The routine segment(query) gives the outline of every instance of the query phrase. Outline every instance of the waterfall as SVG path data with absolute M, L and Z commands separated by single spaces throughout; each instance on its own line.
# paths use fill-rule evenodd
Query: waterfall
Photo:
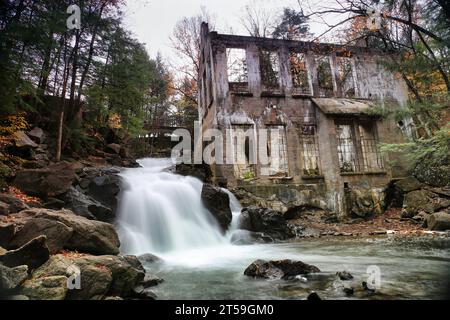
M 129 169 L 121 173 L 123 184 L 118 212 L 117 226 L 121 244 L 121 251 L 127 254 L 133 254 L 137 255 L 146 253 L 165 254 L 163 253 L 224 245 L 229 243 L 229 236 L 237 226 L 238 216 L 241 210 L 239 202 L 227 189 L 226 191 L 230 196 L 230 202 L 233 213 L 233 221 L 229 233 L 224 236 L 221 232 L 218 224 L 212 215 L 203 205 L 201 200 L 202 182 L 196 178 L 177 175 L 166 170 L 173 165 L 172 159 L 145 159 L 138 162 L 143 168 Z
M 239 228 L 239 222 L 242 209 L 243 209 L 239 201 L 235 196 L 235 195 L 228 190 L 223 188 L 222 187 L 222 191 L 226 192 L 229 196 L 230 200 L 230 208 L 232 212 L 232 221 L 228 231 L 226 235 L 226 238 L 230 241 L 233 235 Z

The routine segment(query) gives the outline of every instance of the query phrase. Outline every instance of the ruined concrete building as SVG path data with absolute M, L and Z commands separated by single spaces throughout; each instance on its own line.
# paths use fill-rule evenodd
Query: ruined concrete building
M 329 44 L 220 34 L 209 31 L 208 25 L 203 23 L 201 35 L 201 65 L 199 77 L 199 112 L 203 129 L 253 129 L 254 134 L 258 135 L 258 128 L 276 128 L 282 130 L 276 146 L 280 155 L 279 159 L 267 165 L 255 164 L 240 165 L 218 164 L 212 166 L 213 177 L 216 183 L 232 189 L 242 200 L 244 205 L 255 204 L 280 210 L 284 212 L 296 207 L 309 206 L 330 210 L 342 214 L 355 214 L 361 216 L 382 210 L 383 189 L 394 176 L 402 173 L 400 169 L 390 167 L 390 159 L 381 153 L 378 147 L 380 142 L 391 143 L 401 141 L 405 130 L 405 124 L 386 119 L 379 115 L 380 106 L 391 108 L 404 105 L 408 97 L 408 90 L 402 78 L 383 67 L 383 61 L 389 54 L 363 47 L 352 47 Z M 246 149 L 245 158 L 250 158 Z

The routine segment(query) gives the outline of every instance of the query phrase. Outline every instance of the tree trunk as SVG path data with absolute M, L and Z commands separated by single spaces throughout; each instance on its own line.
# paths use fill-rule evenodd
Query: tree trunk
M 58 123 L 57 139 L 56 150 L 56 160 L 58 163 L 61 159 L 62 149 L 63 125 L 64 123 L 65 109 L 66 97 L 68 80 L 70 71 L 69 68 L 69 64 L 67 60 L 67 42 L 65 37 L 64 40 L 65 47 L 64 56 L 64 65 L 63 82 L 63 86 L 62 90 L 61 99 L 60 113 Z
M 92 36 L 90 43 L 88 58 L 80 80 L 78 95 L 77 100 L 78 104 L 80 102 L 83 88 L 84 84 L 85 81 L 91 65 L 95 47 L 94 46 L 98 31 L 98 24 L 96 24 L 93 31 Z M 103 11 L 106 5 L 106 1 L 100 9 L 99 16 L 100 20 L 101 19 Z
M 54 34 L 53 31 L 50 31 L 49 42 L 49 44 L 46 49 L 44 55 L 44 60 L 40 74 L 40 78 L 38 86 L 38 88 L 43 95 L 45 95 L 46 87 L 47 89 L 48 80 L 51 68 L 50 68 L 52 49 L 53 51 L 53 38 Z

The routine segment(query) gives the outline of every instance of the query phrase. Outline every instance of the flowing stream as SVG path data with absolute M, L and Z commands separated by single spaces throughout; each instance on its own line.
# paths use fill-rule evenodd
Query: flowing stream
M 122 173 L 124 185 L 120 201 L 117 225 L 122 245 L 121 253 L 137 255 L 152 253 L 162 258 L 163 262 L 144 266 L 166 281 L 152 289 L 160 299 L 303 299 L 312 291 L 318 292 L 320 296 L 326 299 L 441 299 L 449 297 L 450 253 L 450 238 L 444 237 L 400 238 L 393 236 L 366 238 L 341 238 L 306 240 L 277 244 L 233 245 L 230 240 L 233 234 L 238 231 L 238 221 L 241 208 L 235 197 L 230 193 L 233 220 L 229 232 L 223 235 L 213 217 L 201 202 L 202 183 L 197 179 L 173 174 L 167 169 L 174 163 L 169 159 L 146 159 L 138 161 L 143 168 L 128 169 Z M 315 265 L 321 269 L 321 273 L 307 276 L 303 281 L 267 280 L 255 280 L 242 275 L 245 268 L 255 259 L 292 259 Z M 377 266 L 380 270 L 381 287 L 375 294 L 359 289 L 362 281 L 367 281 L 367 270 L 368 266 Z M 351 282 L 356 291 L 350 298 L 343 293 L 343 282 L 338 280 L 334 273 L 345 270 L 351 272 L 356 278 Z

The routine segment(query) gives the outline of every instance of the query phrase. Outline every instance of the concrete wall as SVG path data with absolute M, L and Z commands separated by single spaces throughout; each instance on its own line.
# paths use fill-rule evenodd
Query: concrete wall
M 343 98 L 343 89 L 338 79 L 337 60 L 343 57 L 350 58 L 355 89 L 355 99 L 369 99 L 379 105 L 389 101 L 388 108 L 403 105 L 407 102 L 408 93 L 406 85 L 400 77 L 386 70 L 380 61 L 389 58 L 389 54 L 364 48 L 271 39 L 223 35 L 209 32 L 206 23 L 202 28 L 202 64 L 200 76 L 199 112 L 204 130 L 211 128 L 225 130 L 234 125 L 251 125 L 257 128 L 265 128 L 272 124 L 284 125 L 286 129 L 288 172 L 284 177 L 269 177 L 261 175 L 261 165 L 256 165 L 254 179 L 244 179 L 235 175 L 232 165 L 212 165 L 215 182 L 246 193 L 249 199 L 253 197 L 255 203 L 262 205 L 261 199 L 265 199 L 264 204 L 284 211 L 295 205 L 310 204 L 344 214 L 348 211 L 349 205 L 345 203 L 345 192 L 344 187 L 370 190 L 381 201 L 381 190 L 394 176 L 386 158 L 384 169 L 378 172 L 345 174 L 340 172 L 337 145 L 335 120 L 343 116 L 326 114 L 310 99 L 314 97 Z M 304 175 L 304 167 L 300 136 L 302 124 L 313 118 L 317 128 L 317 138 L 320 156 L 321 174 L 314 177 Z M 228 81 L 227 48 L 244 48 L 246 52 L 248 87 L 245 92 L 232 92 Z M 259 52 L 263 49 L 278 52 L 280 67 L 278 88 L 266 88 L 261 81 Z M 291 51 L 305 53 L 310 90 L 310 95 L 298 94 L 293 85 L 289 55 Z M 391 143 L 403 140 L 401 131 L 393 121 L 373 118 L 369 119 L 367 115 L 352 115 L 353 120 L 360 117 L 373 122 L 380 142 Z M 333 90 L 328 92 L 319 87 L 317 68 L 317 56 L 323 56 L 328 59 L 331 67 Z M 289 201 L 282 197 L 290 189 Z M 213 92 L 209 93 L 207 89 L 209 82 Z

